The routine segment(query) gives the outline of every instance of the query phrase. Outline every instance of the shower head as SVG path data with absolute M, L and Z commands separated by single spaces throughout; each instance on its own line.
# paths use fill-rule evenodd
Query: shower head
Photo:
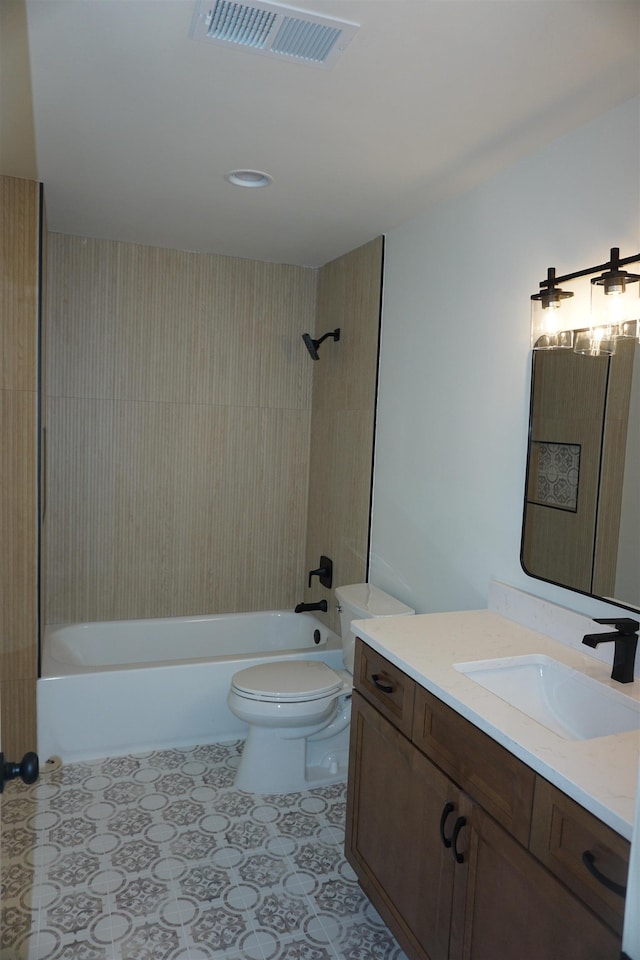
M 318 341 L 313 340 L 309 334 L 306 333 L 301 336 L 309 353 L 313 360 L 319 360 L 319 355 L 317 351 Z
M 317 340 L 312 339 L 310 335 L 306 333 L 301 336 L 309 353 L 313 360 L 319 360 L 318 348 L 324 340 L 330 337 L 335 341 L 340 341 L 340 328 L 336 328 L 336 329 L 325 334 Z

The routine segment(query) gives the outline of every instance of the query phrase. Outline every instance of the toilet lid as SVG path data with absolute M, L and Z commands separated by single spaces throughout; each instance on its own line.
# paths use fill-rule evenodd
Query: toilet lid
M 343 686 L 342 678 L 322 661 L 303 661 L 283 661 L 275 663 L 257 665 L 238 672 L 232 678 L 232 689 L 246 697 L 263 700 L 284 701 L 294 701 L 318 699 L 338 692 Z

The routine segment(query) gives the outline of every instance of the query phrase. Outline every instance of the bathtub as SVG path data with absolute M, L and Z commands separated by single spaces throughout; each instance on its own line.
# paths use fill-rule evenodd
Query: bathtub
M 160 749 L 227 741 L 246 737 L 247 726 L 228 710 L 226 698 L 234 672 L 270 660 L 285 660 L 302 657 L 321 660 L 336 669 L 343 669 L 341 639 L 313 616 L 283 610 L 209 616 L 88 623 L 46 627 L 43 647 L 41 677 L 37 682 L 38 747 L 41 763 L 56 755 L 65 763 Z

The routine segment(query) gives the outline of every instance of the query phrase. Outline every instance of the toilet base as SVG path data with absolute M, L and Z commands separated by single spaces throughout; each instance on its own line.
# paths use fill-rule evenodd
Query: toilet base
M 349 730 L 348 726 L 333 736 L 315 741 L 302 735 L 292 738 L 282 738 L 282 732 L 266 727 L 250 726 L 235 780 L 235 787 L 246 792 L 264 794 L 281 794 L 298 792 L 347 780 L 348 763 Z

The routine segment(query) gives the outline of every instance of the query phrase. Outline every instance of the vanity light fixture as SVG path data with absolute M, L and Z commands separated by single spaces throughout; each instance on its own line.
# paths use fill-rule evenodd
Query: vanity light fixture
M 619 248 L 611 248 L 610 254 L 611 258 L 604 272 L 598 277 L 592 279 L 590 284 L 602 287 L 605 294 L 616 297 L 624 294 L 626 290 L 626 285 L 640 280 L 640 274 L 634 274 L 622 269 L 621 264 L 633 262 L 640 260 L 640 255 L 635 258 L 628 258 L 624 261 L 620 261 L 619 254 Z
M 540 292 L 531 296 L 532 306 L 532 344 L 538 348 L 552 348 L 572 346 L 571 342 L 566 342 L 565 331 L 561 330 L 563 317 L 561 313 L 562 301 L 573 297 L 574 293 L 570 291 L 564 291 L 558 287 L 554 267 L 548 267 L 547 278 L 540 283 Z
M 605 356 L 614 354 L 617 339 L 621 337 L 640 337 L 640 276 L 623 269 L 627 264 L 640 262 L 640 253 L 621 259 L 618 248 L 611 248 L 609 262 L 557 277 L 554 267 L 548 268 L 547 277 L 539 283 L 540 291 L 532 295 L 531 338 L 533 349 L 572 349 L 576 352 L 591 356 Z M 561 289 L 558 285 L 591 275 L 591 297 L 590 316 L 587 322 L 583 311 L 567 304 L 575 293 Z

